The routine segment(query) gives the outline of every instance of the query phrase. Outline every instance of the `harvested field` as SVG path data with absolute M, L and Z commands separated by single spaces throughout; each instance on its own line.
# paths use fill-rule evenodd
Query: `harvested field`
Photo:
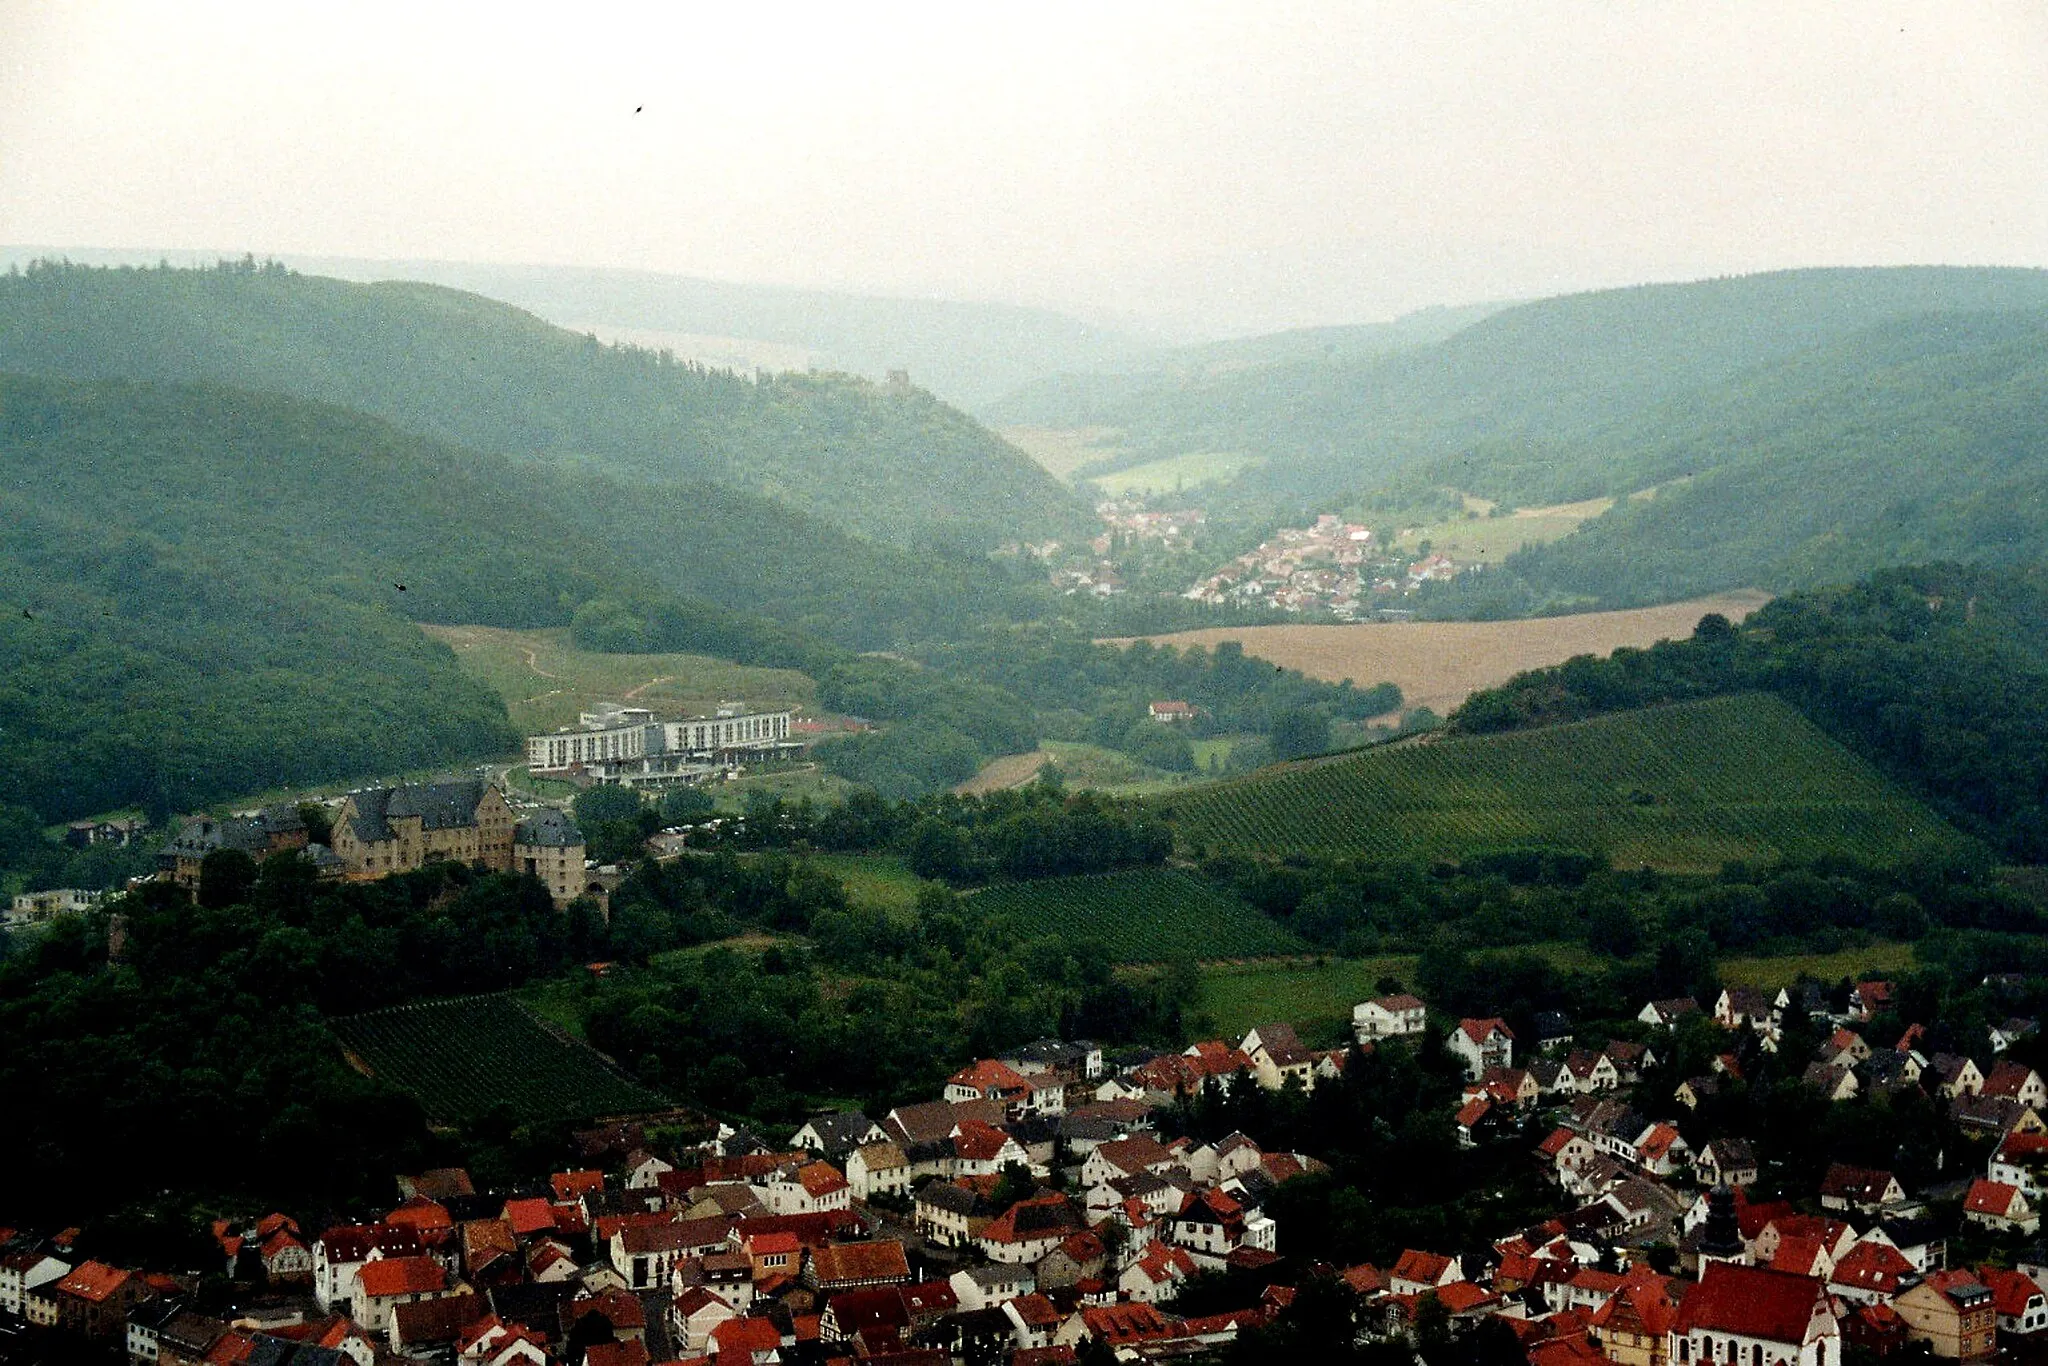
M 1689 637 L 1701 616 L 1714 611 L 1738 622 L 1769 600 L 1767 593 L 1745 590 L 1650 608 L 1493 622 L 1431 622 L 1207 628 L 1145 638 L 1157 643 L 1213 647 L 1224 640 L 1240 641 L 1247 653 L 1326 681 L 1350 679 L 1362 687 L 1389 680 L 1401 687 L 1406 707 L 1424 706 L 1445 715 L 1475 691 L 1497 685 L 1521 672 L 1553 665 L 1580 654 L 1606 655 L 1623 646 L 1643 647 L 1664 639 Z
M 977 795 L 1021 786 L 1033 780 L 1041 768 L 1054 757 L 1043 749 L 1024 754 L 1003 755 L 989 762 L 973 777 L 955 787 L 954 792 L 964 795 Z

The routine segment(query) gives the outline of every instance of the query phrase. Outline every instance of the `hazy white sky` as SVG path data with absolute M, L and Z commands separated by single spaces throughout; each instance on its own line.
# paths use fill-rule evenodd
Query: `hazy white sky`
M 0 0 L 0 242 L 631 266 L 728 279 L 1031 302 L 1212 332 L 1381 317 L 1416 306 L 1800 264 L 1936 262 L 2048 264 L 2048 4 L 1886 3 L 1361 2 L 928 4 L 336 4 Z

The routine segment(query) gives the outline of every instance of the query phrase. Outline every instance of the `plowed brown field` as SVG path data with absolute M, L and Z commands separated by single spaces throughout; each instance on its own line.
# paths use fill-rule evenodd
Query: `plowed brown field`
M 1212 647 L 1227 639 L 1241 642 L 1246 653 L 1327 681 L 1351 680 L 1362 687 L 1389 680 L 1402 688 L 1405 707 L 1424 706 L 1445 715 L 1472 692 L 1499 684 L 1518 673 L 1555 664 L 1580 654 L 1606 655 L 1623 646 L 1643 647 L 1664 639 L 1689 637 L 1701 616 L 1715 611 L 1737 622 L 1770 600 L 1768 594 L 1746 590 L 1650 608 L 1495 622 L 1447 622 L 1209 628 L 1145 638 L 1157 643 Z

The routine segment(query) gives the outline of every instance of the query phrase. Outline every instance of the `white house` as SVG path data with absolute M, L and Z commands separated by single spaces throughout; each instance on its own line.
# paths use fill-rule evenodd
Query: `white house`
M 1426 1028 L 1426 1007 L 1424 1002 L 1411 994 L 1396 994 L 1362 1002 L 1354 1006 L 1353 1015 L 1354 1036 L 1361 1043 L 1377 1039 L 1419 1036 Z
M 1468 1078 L 1478 1080 L 1489 1067 L 1512 1067 L 1514 1035 L 1505 1022 L 1497 1018 L 1472 1019 L 1468 1018 L 1460 1021 L 1447 1038 L 1447 1049 L 1465 1061 Z

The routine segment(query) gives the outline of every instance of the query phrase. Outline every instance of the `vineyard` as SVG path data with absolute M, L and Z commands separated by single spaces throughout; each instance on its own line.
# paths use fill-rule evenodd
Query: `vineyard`
M 1119 962 L 1157 962 L 1190 953 L 1204 960 L 1259 957 L 1305 952 L 1304 943 L 1247 904 L 1221 892 L 1191 875 L 1169 869 L 1145 868 L 1106 874 L 1000 884 L 971 895 L 966 904 L 985 915 L 1009 919 L 1023 936 L 1048 935 L 1101 942 Z
M 435 1121 L 469 1121 L 502 1104 L 524 1119 L 554 1119 L 653 1109 L 664 1104 L 662 1098 L 623 1077 L 597 1052 L 540 1021 L 509 996 L 500 994 L 409 1005 L 331 1021 L 354 1063 L 374 1076 L 416 1096 Z
M 1533 845 L 1606 853 L 1617 866 L 1709 871 L 1732 859 L 1797 861 L 1835 852 L 1882 864 L 1962 838 L 1936 816 L 1772 696 L 1744 695 L 1617 714 L 1545 729 L 1398 746 L 1353 757 L 1293 765 L 1157 803 L 1174 817 L 1182 844 L 1198 850 L 1412 859 L 1458 858 L 1477 852 Z

